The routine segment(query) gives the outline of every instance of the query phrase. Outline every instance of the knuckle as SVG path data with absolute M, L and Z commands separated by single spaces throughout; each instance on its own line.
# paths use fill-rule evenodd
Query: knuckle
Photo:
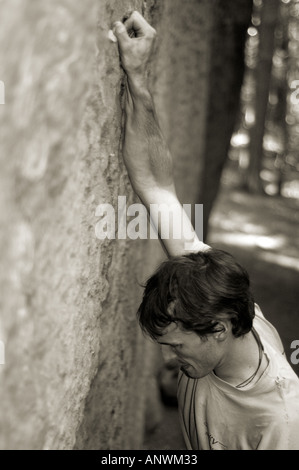
M 154 28 L 150 27 L 147 33 L 147 37 L 151 40 L 155 39 L 157 35 L 157 31 Z
M 156 29 L 152 27 L 151 28 L 151 33 L 153 37 L 156 37 L 157 33 Z

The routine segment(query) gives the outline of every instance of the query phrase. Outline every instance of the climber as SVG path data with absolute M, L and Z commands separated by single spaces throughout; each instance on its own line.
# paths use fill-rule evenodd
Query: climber
M 251 450 L 261 449 L 286 450 L 299 450 L 299 379 L 286 359 L 280 338 L 275 328 L 265 318 L 252 296 L 248 274 L 229 253 L 211 247 L 199 240 L 183 207 L 178 200 L 172 174 L 172 159 L 162 134 L 147 81 L 148 67 L 157 31 L 135 10 L 124 22 L 116 21 L 113 30 L 116 37 L 122 66 L 126 74 L 124 110 L 125 124 L 123 147 L 123 157 L 133 189 L 148 210 L 151 204 L 160 204 L 164 209 L 162 215 L 172 223 L 168 213 L 173 203 L 180 206 L 179 216 L 191 235 L 185 239 L 183 230 L 180 240 L 173 236 L 170 226 L 170 236 L 161 240 L 168 257 L 146 283 L 142 303 L 137 311 L 141 328 L 164 349 L 170 350 L 180 366 L 178 381 L 178 402 L 180 421 L 187 448 L 191 450 L 204 449 Z M 153 221 L 160 234 L 161 219 Z

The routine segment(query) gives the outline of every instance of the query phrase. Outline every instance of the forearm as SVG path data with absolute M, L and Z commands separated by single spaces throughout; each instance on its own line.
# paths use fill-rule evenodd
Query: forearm
M 126 116 L 124 145 L 123 150 L 125 162 L 134 190 L 148 209 L 151 223 L 155 228 L 167 253 L 174 256 L 183 254 L 189 251 L 197 251 L 209 248 L 199 241 L 187 215 L 177 198 L 172 175 L 172 159 L 161 131 L 155 111 L 154 103 L 151 94 L 146 86 L 140 86 L 140 79 L 137 84 L 129 78 L 127 82 L 125 109 Z
M 146 79 L 133 79 L 127 77 L 125 101 L 125 129 L 123 151 L 124 159 L 132 185 L 136 193 L 143 199 L 150 192 L 157 188 L 172 191 L 174 191 L 172 168 L 172 159 L 159 125 L 152 96 L 146 84 Z
M 185 210 L 178 200 L 174 186 L 172 168 L 172 159 L 158 122 L 153 99 L 147 85 L 147 78 L 148 64 L 151 54 L 156 32 L 138 12 L 133 12 L 124 25 L 120 22 L 115 23 L 115 33 L 117 37 L 122 65 L 126 73 L 126 89 L 124 106 L 125 118 L 125 126 L 123 144 L 123 157 L 134 190 L 148 210 L 151 222 L 159 235 L 168 254 L 173 256 L 180 255 L 188 251 L 196 251 L 209 248 L 199 241 Z M 134 31 L 134 36 L 130 38 L 127 31 Z

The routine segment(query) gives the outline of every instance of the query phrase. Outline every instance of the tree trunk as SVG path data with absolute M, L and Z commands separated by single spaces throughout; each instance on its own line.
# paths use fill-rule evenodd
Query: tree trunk
M 288 79 L 288 72 L 290 68 L 289 41 L 289 31 L 290 5 L 282 3 L 280 7 L 279 23 L 280 29 L 280 40 L 278 45 L 282 62 L 276 77 L 277 99 L 277 103 L 274 116 L 277 128 L 280 129 L 281 151 L 277 154 L 275 163 L 278 171 L 277 194 L 281 196 L 285 176 L 286 158 L 289 151 L 289 126 L 287 117 L 289 112 L 288 101 L 289 88 Z
M 194 204 L 196 200 L 199 176 L 202 172 L 203 162 L 203 154 L 207 116 L 209 87 L 211 44 L 214 19 L 215 0 L 189 0 L 185 2 L 178 0 L 165 0 L 159 3 L 159 9 L 155 12 L 154 19 L 158 33 L 157 50 L 157 60 L 154 61 L 153 80 L 152 86 L 160 122 L 168 143 L 174 162 L 174 178 L 179 199 L 184 204 Z
M 222 170 L 225 163 L 238 110 L 240 93 L 244 70 L 244 48 L 247 29 L 250 23 L 252 7 L 252 0 L 188 0 L 183 9 L 181 0 L 166 0 L 160 14 L 162 21 L 158 22 L 159 32 L 162 38 L 159 44 L 159 59 L 156 63 L 154 87 L 157 104 L 165 133 L 175 162 L 175 181 L 181 203 L 203 204 L 204 237 L 206 239 L 209 216 L 218 191 Z
M 249 191 L 257 193 L 263 193 L 264 192 L 260 174 L 262 169 L 263 147 L 265 124 L 268 106 L 268 102 L 271 79 L 272 64 L 275 42 L 275 32 L 277 24 L 279 7 L 280 0 L 264 0 L 261 12 L 261 22 L 259 30 L 259 43 L 258 60 L 255 73 L 255 121 L 250 132 L 250 158 L 247 176 L 247 187 Z
M 246 37 L 252 14 L 252 0 L 235 0 L 225 1 L 218 1 L 215 11 L 211 57 L 211 65 L 209 81 L 210 85 L 204 153 L 203 154 L 204 168 L 200 180 L 197 202 L 203 203 L 204 217 L 204 238 L 207 239 L 210 214 L 218 193 L 223 169 L 227 160 L 232 134 L 234 130 L 239 110 L 241 88 L 243 81 L 245 66 L 244 58 Z

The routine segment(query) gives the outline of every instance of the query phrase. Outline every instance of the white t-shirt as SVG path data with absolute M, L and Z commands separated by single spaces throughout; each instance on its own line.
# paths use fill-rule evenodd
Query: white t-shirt
M 180 372 L 178 382 L 178 400 L 181 425 L 186 445 L 189 450 L 299 450 L 299 379 L 284 356 L 282 343 L 276 330 L 265 318 L 256 304 L 253 325 L 260 337 L 268 362 L 268 366 L 258 381 L 250 388 L 240 389 L 222 380 L 213 373 L 199 379 L 191 379 Z

